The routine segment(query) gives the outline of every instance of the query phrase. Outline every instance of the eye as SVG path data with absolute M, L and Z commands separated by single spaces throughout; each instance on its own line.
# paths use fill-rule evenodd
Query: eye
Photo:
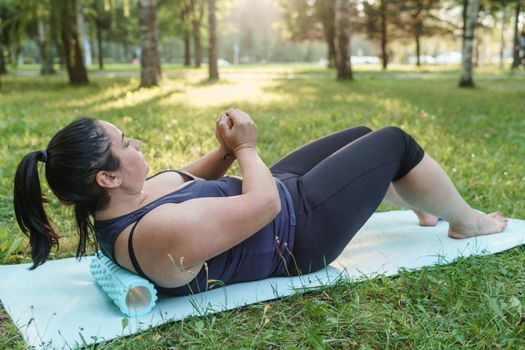
M 130 145 L 130 141 L 126 139 L 124 143 L 124 146 L 127 147 Z

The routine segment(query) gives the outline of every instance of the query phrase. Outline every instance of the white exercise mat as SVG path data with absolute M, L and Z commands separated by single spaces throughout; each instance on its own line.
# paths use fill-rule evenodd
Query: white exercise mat
M 525 221 L 511 219 L 504 233 L 461 240 L 452 239 L 447 237 L 448 223 L 440 221 L 436 227 L 418 227 L 416 215 L 409 211 L 392 211 L 374 214 L 353 239 L 339 258 L 332 266 L 312 274 L 290 278 L 275 278 L 259 281 L 232 285 L 189 297 L 166 297 L 161 294 L 151 314 L 137 318 L 130 318 L 125 328 L 124 316 L 91 277 L 88 264 L 91 257 L 83 258 L 80 263 L 74 258 L 49 261 L 32 272 L 26 269 L 32 264 L 0 265 L 0 300 L 28 344 L 38 349 L 67 349 L 88 344 L 96 343 L 131 334 L 174 320 L 178 320 L 191 315 L 202 315 L 273 299 L 334 282 L 343 275 L 353 281 L 378 274 L 395 275 L 400 268 L 414 269 L 437 264 L 451 263 L 456 257 L 496 253 L 525 243 Z

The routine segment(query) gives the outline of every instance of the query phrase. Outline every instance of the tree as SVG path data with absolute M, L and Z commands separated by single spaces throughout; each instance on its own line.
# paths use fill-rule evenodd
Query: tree
M 12 18 L 14 10 L 12 4 L 5 1 L 0 1 L 0 76 L 7 73 L 6 63 L 6 59 L 7 51 L 10 45 L 11 33 L 11 27 L 10 29 L 11 22 L 7 19 Z
M 516 0 L 515 5 L 515 13 L 514 28 L 514 32 L 513 45 L 514 43 L 513 58 L 512 67 L 513 69 L 519 67 L 521 60 L 519 46 L 519 36 L 518 38 L 519 33 L 518 28 L 519 18 L 521 11 L 521 4 L 522 0 Z
M 156 17 L 156 0 L 139 0 L 139 19 L 140 31 L 141 53 L 141 87 L 146 87 L 157 86 L 161 78 L 160 58 L 158 52 L 158 39 Z
M 219 79 L 218 67 L 217 62 L 217 35 L 215 5 L 215 0 L 208 0 L 208 13 L 209 45 L 208 65 L 209 71 L 209 80 L 215 80 Z
M 282 9 L 284 22 L 289 33 L 289 37 L 293 41 L 318 40 L 324 40 L 327 44 L 327 58 L 329 63 L 328 67 L 334 67 L 336 62 L 335 23 L 335 4 L 336 0 L 281 0 L 280 3 Z
M 104 65 L 103 58 L 104 54 L 103 47 L 103 32 L 109 30 L 111 26 L 111 17 L 109 11 L 105 10 L 107 9 L 106 5 L 103 0 L 93 0 L 92 6 L 92 10 L 89 17 L 94 25 L 97 42 L 97 54 L 99 69 L 104 69 Z
M 204 17 L 204 0 L 192 0 L 193 5 L 192 8 L 192 21 L 191 19 L 193 38 L 193 47 L 195 63 L 195 68 L 199 68 L 202 63 L 202 55 L 201 34 L 201 30 L 202 20 Z
M 438 34 L 447 34 L 452 33 L 453 29 L 447 28 L 447 23 L 437 16 L 434 12 L 439 8 L 441 4 L 440 0 L 408 0 L 401 3 L 400 7 L 401 15 L 399 18 L 399 23 L 394 23 L 407 33 L 408 36 L 414 40 L 416 50 L 416 66 L 420 67 L 421 45 L 421 39 L 425 36 L 434 36 Z
M 399 17 L 399 10 L 395 3 L 396 0 L 379 0 L 373 3 L 363 2 L 363 8 L 365 16 L 365 30 L 368 37 L 373 40 L 379 41 L 381 54 L 382 69 L 386 69 L 390 60 L 388 49 L 388 41 L 403 35 L 399 33 L 399 26 L 395 24 L 400 22 Z
M 485 11 L 493 17 L 495 23 L 500 22 L 500 40 L 499 61 L 499 65 L 502 70 L 504 66 L 505 36 L 505 28 L 507 24 L 510 24 L 511 18 L 510 11 L 511 5 L 513 5 L 516 0 L 484 0 L 480 3 L 484 11 Z M 517 34 L 517 27 L 516 25 L 514 35 L 515 41 Z M 517 21 L 514 23 L 517 24 Z
M 32 32 L 33 35 L 36 32 L 34 3 L 29 1 L 23 2 L 18 2 L 11 0 L 0 1 L 0 30 L 1 32 L 0 37 L 2 41 L 0 44 L 0 51 L 4 52 L 13 67 L 16 67 L 18 63 L 18 59 L 21 49 L 21 43 L 28 32 Z M 4 64 L 2 71 L 6 72 L 5 62 Z M 1 61 L 4 62 L 3 55 Z
M 41 75 L 55 74 L 55 71 L 53 67 L 53 57 L 51 49 L 51 26 L 52 16 L 46 3 L 43 1 L 36 4 L 36 15 L 38 23 L 38 42 L 41 64 Z
M 181 0 L 180 3 L 181 8 L 180 11 L 180 16 L 183 28 L 182 29 L 183 33 L 184 51 L 184 66 L 191 66 L 190 40 L 190 31 L 188 23 L 190 21 L 189 17 L 192 10 L 191 5 L 192 7 L 192 1 L 188 0 Z
M 318 19 L 321 23 L 323 27 L 324 35 L 328 50 L 327 54 L 328 64 L 329 67 L 335 67 L 336 63 L 336 45 L 335 41 L 336 33 L 336 21 L 335 0 L 316 0 L 315 3 L 315 14 Z
M 462 71 L 459 83 L 459 87 L 474 87 L 474 84 L 472 76 L 473 41 L 479 10 L 480 0 L 467 0 L 466 21 L 464 26 L 464 30 L 462 52 Z
M 336 20 L 336 46 L 337 68 L 337 79 L 344 80 L 353 78 L 352 75 L 351 63 L 349 55 L 350 25 L 350 0 L 336 0 L 335 16 Z
M 89 83 L 88 78 L 82 55 L 77 28 L 77 0 L 64 1 L 60 0 L 51 0 L 52 8 L 53 20 L 56 21 L 59 34 L 61 39 L 62 47 L 62 54 L 65 61 L 70 85 L 84 85 Z

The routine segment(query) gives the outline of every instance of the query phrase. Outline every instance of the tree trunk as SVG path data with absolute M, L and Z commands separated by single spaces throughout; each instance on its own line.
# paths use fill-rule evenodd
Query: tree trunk
M 139 21 L 140 31 L 141 53 L 141 87 L 146 87 L 157 86 L 161 78 L 160 61 L 158 50 L 158 42 L 156 16 L 156 0 L 139 0 Z
M 501 9 L 501 31 L 499 39 L 499 68 L 503 70 L 503 64 L 505 49 L 505 9 Z
M 350 7 L 349 0 L 336 0 L 336 10 L 335 15 L 336 31 L 337 73 L 337 79 L 342 80 L 352 80 L 352 74 L 351 63 L 349 55 L 350 25 Z
M 7 74 L 7 71 L 5 61 L 5 56 L 3 48 L 3 44 L 1 42 L 0 45 L 0 75 Z
M 189 66 L 191 65 L 190 46 L 190 37 L 189 30 L 185 29 L 184 32 L 184 66 Z
M 2 32 L 0 29 L 0 75 L 7 74 L 6 64 L 5 61 L 4 45 L 3 41 Z
M 464 43 L 466 30 L 467 20 L 467 12 L 469 0 L 463 0 L 463 9 L 462 13 L 463 23 L 463 27 L 462 40 L 463 38 L 462 44 Z
M 419 33 L 416 33 L 415 37 L 416 49 L 416 66 L 419 67 L 421 66 L 420 57 L 420 37 Z
M 380 0 L 380 5 L 381 27 L 381 42 L 382 64 L 382 69 L 386 71 L 388 63 L 387 44 L 387 22 L 386 5 L 386 1 L 388 0 Z
M 72 0 L 67 2 L 62 3 L 61 7 L 62 13 L 60 30 L 65 62 L 68 74 L 70 85 L 83 85 L 88 84 L 87 72 L 83 62 L 83 58 L 78 36 L 76 17 L 76 0 Z
M 521 10 L 521 0 L 516 0 L 515 14 L 514 29 L 514 36 L 513 41 L 514 45 L 513 56 L 512 68 L 514 69 L 519 67 L 520 63 L 520 54 L 518 33 L 519 21 L 519 17 Z
M 49 27 L 42 17 L 42 14 L 38 14 L 37 17 L 38 42 L 39 52 L 41 63 L 41 75 L 47 75 L 56 74 L 52 64 L 53 59 L 50 48 L 49 39 L 48 41 L 49 33 Z
M 217 60 L 217 30 L 216 26 L 215 5 L 215 0 L 208 0 L 208 17 L 209 39 L 209 57 L 208 61 L 209 75 L 209 80 L 215 80 L 219 79 L 218 67 Z
M 80 47 L 82 48 L 83 57 L 82 55 L 84 65 L 89 67 L 92 63 L 91 58 L 92 58 L 91 53 L 91 49 L 87 34 L 88 30 L 87 28 L 87 24 L 84 19 L 83 14 L 80 7 L 78 1 L 77 3 L 76 13 L 77 29 Z
M 462 57 L 462 71 L 460 80 L 459 85 L 461 87 L 474 87 L 472 72 L 473 44 L 474 34 L 478 16 L 480 0 L 468 0 L 467 20 L 464 26 L 465 30 Z
M 480 57 L 480 45 L 481 39 L 479 34 L 479 32 L 477 36 L 476 34 L 473 40 L 473 67 L 479 67 L 480 63 L 479 61 Z
M 101 25 L 97 20 L 96 23 L 96 29 L 97 43 L 97 47 L 98 61 L 99 69 L 102 70 L 104 69 L 103 55 L 102 34 L 102 30 Z
M 421 62 L 420 58 L 421 54 L 421 37 L 423 25 L 422 21 L 419 19 L 415 21 L 414 30 L 415 37 L 416 51 L 416 66 L 419 67 L 421 66 Z
M 325 36 L 328 48 L 328 68 L 332 68 L 336 67 L 336 62 L 337 60 L 336 55 L 335 30 L 335 26 L 330 26 L 329 28 L 325 28 Z
M 200 22 L 197 20 L 193 20 L 192 23 L 193 34 L 194 52 L 194 64 L 195 68 L 200 68 L 200 67 L 202 63 L 202 50 L 200 38 Z

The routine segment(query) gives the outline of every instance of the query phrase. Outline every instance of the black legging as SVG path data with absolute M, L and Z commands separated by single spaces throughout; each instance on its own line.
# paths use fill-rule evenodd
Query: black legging
M 391 182 L 402 178 L 422 160 L 425 152 L 412 137 L 398 127 L 386 127 L 373 132 L 368 127 L 354 127 L 316 140 L 290 153 L 270 168 L 272 174 L 282 180 L 290 191 L 294 202 L 296 214 L 296 226 L 295 243 L 292 251 L 295 262 L 291 261 L 287 266 L 291 275 L 313 272 L 329 264 L 338 257 L 348 243 L 374 212 L 382 201 Z

